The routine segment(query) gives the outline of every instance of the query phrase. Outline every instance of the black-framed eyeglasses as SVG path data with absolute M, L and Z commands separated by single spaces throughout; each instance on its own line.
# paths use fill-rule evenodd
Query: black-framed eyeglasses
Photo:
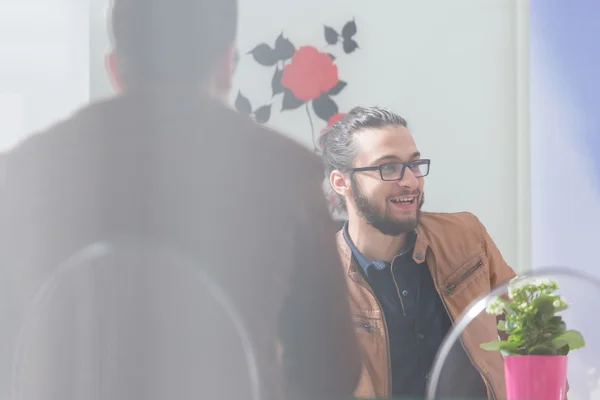
M 376 166 L 353 168 L 352 172 L 369 171 L 379 171 L 381 179 L 384 181 L 397 181 L 403 179 L 406 168 L 409 168 L 415 177 L 418 178 L 423 177 L 428 175 L 430 167 L 430 159 L 421 159 L 415 161 L 404 163 L 387 163 Z

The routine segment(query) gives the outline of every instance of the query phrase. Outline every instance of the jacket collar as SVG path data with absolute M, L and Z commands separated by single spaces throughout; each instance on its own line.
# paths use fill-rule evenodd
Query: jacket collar
M 350 249 L 353 257 L 367 277 L 370 269 L 373 268 L 381 270 L 386 268 L 387 263 L 385 261 L 375 260 L 370 260 L 363 255 L 356 247 L 349 236 L 348 227 L 348 222 L 346 222 L 343 227 L 343 233 L 346 243 Z M 412 251 L 414 248 L 416 240 L 416 232 L 411 232 L 408 236 L 408 240 L 404 249 L 400 251 L 399 255 L 405 255 Z
M 346 240 L 344 233 L 346 224 L 344 226 L 336 235 L 338 249 L 343 266 L 349 277 L 356 281 L 359 277 L 357 275 L 361 275 L 359 268 L 360 268 L 353 256 L 352 250 Z M 421 223 L 416 230 L 416 236 L 415 243 L 412 254 L 414 260 L 417 264 L 421 264 L 426 261 L 427 251 L 429 247 L 428 235 Z

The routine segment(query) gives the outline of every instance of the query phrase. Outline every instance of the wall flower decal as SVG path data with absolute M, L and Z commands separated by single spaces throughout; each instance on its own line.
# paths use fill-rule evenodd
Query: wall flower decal
M 327 127 L 338 121 L 344 114 L 340 112 L 334 97 L 340 94 L 347 86 L 347 82 L 339 78 L 335 55 L 313 46 L 307 45 L 297 47 L 281 33 L 276 39 L 273 46 L 267 43 L 260 43 L 247 53 L 260 65 L 273 69 L 271 84 L 272 99 L 279 95 L 283 96 L 280 111 L 292 111 L 303 107 L 310 122 L 313 143 L 317 152 L 318 137 L 315 128 L 314 116 L 325 122 Z M 344 24 L 340 32 L 329 26 L 324 26 L 324 37 L 327 47 L 341 45 L 342 51 L 346 54 L 354 53 L 359 47 L 354 38 L 357 32 L 356 20 L 352 20 Z M 249 98 L 239 91 L 234 105 L 238 112 L 251 116 L 258 123 L 267 123 L 272 115 L 272 103 L 254 108 Z

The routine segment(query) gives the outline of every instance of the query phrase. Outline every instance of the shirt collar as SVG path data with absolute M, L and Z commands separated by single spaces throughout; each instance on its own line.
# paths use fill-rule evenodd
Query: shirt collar
M 343 234 L 344 238 L 354 257 L 366 276 L 368 276 L 369 268 L 372 267 L 377 270 L 381 270 L 385 269 L 388 265 L 388 263 L 384 261 L 372 261 L 367 259 L 356 247 L 352 241 L 349 235 L 348 230 L 348 222 L 345 222 L 343 229 Z M 414 247 L 416 236 L 414 232 L 408 236 L 408 241 L 406 247 L 400 251 L 398 255 L 404 255 L 410 252 Z

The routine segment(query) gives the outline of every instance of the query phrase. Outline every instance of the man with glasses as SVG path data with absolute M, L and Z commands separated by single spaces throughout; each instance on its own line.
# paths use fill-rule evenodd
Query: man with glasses
M 339 203 L 349 218 L 338 235 L 338 249 L 346 271 L 351 306 L 357 334 L 362 345 L 365 359 L 361 379 L 355 393 L 359 397 L 393 397 L 423 398 L 434 358 L 452 323 L 474 299 L 515 276 L 479 220 L 470 213 L 441 214 L 421 212 L 424 199 L 424 177 L 428 175 L 431 161 L 422 157 L 403 118 L 385 109 L 356 107 L 322 135 L 321 141 L 327 181 L 339 198 Z M 505 398 L 501 356 L 481 350 L 477 344 L 496 338 L 496 320 L 487 317 L 473 332 L 463 349 L 453 349 L 452 368 L 460 372 L 460 378 L 451 392 L 457 398 Z

